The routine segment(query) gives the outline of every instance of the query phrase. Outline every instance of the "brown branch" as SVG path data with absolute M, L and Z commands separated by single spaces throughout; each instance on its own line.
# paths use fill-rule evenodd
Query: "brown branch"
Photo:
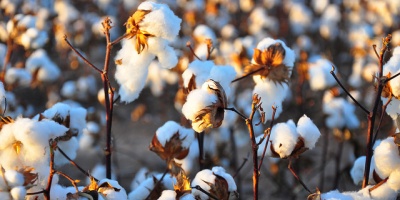
M 375 185 L 373 187 L 369 188 L 369 192 L 371 192 L 376 189 L 382 185 L 387 182 L 389 177 L 388 177 L 384 179 Z
M 120 40 L 122 40 L 128 36 L 128 35 L 126 32 L 125 34 L 121 36 L 115 40 L 110 43 L 111 46 L 113 46 L 120 42 L 122 41 Z
M 371 166 L 372 157 L 373 151 L 373 135 L 375 120 L 380 101 L 381 101 L 381 96 L 385 82 L 388 78 L 381 75 L 383 75 L 383 62 L 384 56 L 387 50 L 391 39 L 391 35 L 389 33 L 388 36 L 383 39 L 383 45 L 380 52 L 379 56 L 379 77 L 377 93 L 376 94 L 373 108 L 372 112 L 369 113 L 368 118 L 368 125 L 367 142 L 366 147 L 367 145 L 366 157 L 362 188 L 365 188 L 368 184 L 369 177 L 369 173 Z
M 102 73 L 104 72 L 98 68 L 88 60 L 75 48 L 74 48 L 68 40 L 66 35 L 64 35 L 64 40 L 71 49 L 72 50 L 88 65 L 97 71 L 97 72 Z
M 379 133 L 379 129 L 380 130 L 383 119 L 383 117 L 388 105 L 391 101 L 392 99 L 392 95 L 390 95 L 387 102 L 382 106 L 382 108 L 381 115 L 379 120 L 378 127 L 377 126 L 376 131 L 374 135 L 373 141 L 373 145 L 375 144 L 377 137 Z
M 74 187 L 77 193 L 78 191 L 79 193 L 78 185 L 77 187 L 76 181 L 66 174 L 60 171 L 55 170 L 55 174 L 56 173 L 64 177 L 69 180 Z
M 247 162 L 248 161 L 249 153 L 246 158 L 243 158 L 243 162 L 242 163 L 239 167 L 236 172 L 233 176 L 234 179 L 239 173 L 244 166 Z
M 199 152 L 199 156 L 198 161 L 200 170 L 203 170 L 204 168 L 204 131 L 200 132 L 201 133 L 196 132 L 196 133 L 198 140 Z
M 186 43 L 186 47 L 188 47 L 193 55 L 194 56 L 199 60 L 202 61 L 202 59 L 197 56 L 194 51 L 192 47 L 190 42 L 189 41 Z
M 57 146 L 57 150 L 68 160 L 69 160 L 70 164 L 71 164 L 77 168 L 78 168 L 78 170 L 82 172 L 82 173 L 88 177 L 93 177 L 90 174 L 81 167 L 66 154 L 61 148 Z M 94 177 L 93 178 L 96 182 L 100 181 Z
M 40 190 L 42 191 L 34 192 L 26 193 L 27 196 L 32 195 L 42 194 L 46 192 L 45 190 Z
M 52 139 L 50 139 L 49 142 L 50 160 L 49 168 L 50 168 L 49 176 L 47 182 L 47 186 L 44 192 L 43 191 L 44 199 L 47 200 L 51 200 L 50 193 L 51 188 L 54 174 L 55 173 L 54 164 L 54 152 L 57 147 L 57 141 Z
M 391 77 L 387 79 L 386 79 L 385 83 L 386 83 L 399 76 L 400 74 L 400 72 Z
M 335 68 L 332 64 L 332 70 L 330 72 L 336 81 L 344 91 L 353 101 L 355 103 L 367 114 L 371 113 L 355 99 L 348 91 L 343 85 L 337 77 L 334 72 Z
M 242 119 L 246 120 L 248 118 L 245 116 L 233 107 L 231 108 L 224 108 L 225 110 L 229 110 L 234 112 L 239 115 Z
M 190 188 L 196 189 L 202 192 L 213 199 L 218 200 L 220 200 L 218 198 L 213 195 L 202 188 L 198 185 L 195 186 Z
M 288 168 L 293 175 L 296 179 L 303 187 L 305 189 L 310 193 L 308 194 L 312 194 L 312 193 L 301 179 L 296 173 L 292 167 L 291 165 L 291 161 L 292 161 L 290 157 L 289 159 L 289 163 Z
M 261 155 L 260 162 L 258 168 L 259 172 L 260 171 L 265 155 L 268 145 L 268 144 L 270 140 L 270 133 L 272 129 L 273 123 L 274 125 L 275 116 L 277 108 L 274 106 L 272 106 L 273 111 L 272 116 L 272 117 L 269 128 L 266 130 L 270 130 L 267 133 L 267 137 L 266 144 L 263 150 L 262 157 Z M 264 137 L 262 138 L 265 138 L 265 134 Z
M 376 56 L 377 56 L 378 60 L 380 56 L 379 55 L 376 49 L 377 45 L 375 44 L 372 45 L 372 46 Z
M 232 83 L 243 79 L 260 71 L 264 69 L 264 68 L 262 65 L 261 67 L 251 72 L 247 73 L 247 74 L 242 76 L 242 77 L 237 78 L 232 81 Z

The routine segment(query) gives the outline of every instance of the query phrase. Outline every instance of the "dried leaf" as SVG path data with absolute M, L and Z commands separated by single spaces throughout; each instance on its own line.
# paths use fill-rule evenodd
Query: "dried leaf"
M 321 200 L 321 193 L 319 189 L 317 188 L 316 187 L 316 192 L 312 194 L 310 194 L 307 198 L 307 200 Z
M 161 143 L 160 143 L 158 139 L 156 133 L 153 137 L 152 141 L 150 145 L 150 150 L 154 152 L 164 160 L 173 160 L 174 158 L 181 159 L 185 158 L 188 154 L 189 153 L 189 149 L 182 147 L 182 139 L 178 138 L 180 137 L 179 132 L 177 132 L 171 137 L 169 141 L 167 141 L 163 147 Z
M 211 183 L 203 180 L 203 182 L 204 182 L 210 186 L 210 188 L 209 193 L 214 196 L 218 198 L 216 199 L 229 199 L 229 197 L 228 182 L 222 177 L 218 175 L 214 174 L 216 177 L 214 181 L 214 184 Z
M 97 181 L 93 178 L 95 177 L 90 176 L 90 184 L 88 185 L 82 190 L 83 192 L 88 191 L 97 191 L 98 187 Z
M 38 173 L 32 173 L 33 170 L 34 172 L 34 168 L 32 167 L 23 167 L 18 170 L 16 170 L 24 176 L 24 182 L 23 186 L 27 186 L 34 185 L 34 184 L 38 178 Z
M 140 26 L 139 23 L 144 19 L 145 15 L 152 11 L 150 10 L 137 10 L 133 15 L 129 17 L 126 23 L 126 29 L 127 37 L 130 38 L 136 37 L 135 47 L 138 54 L 140 54 L 148 44 L 147 43 L 147 38 L 155 36 L 143 30 L 140 30 Z

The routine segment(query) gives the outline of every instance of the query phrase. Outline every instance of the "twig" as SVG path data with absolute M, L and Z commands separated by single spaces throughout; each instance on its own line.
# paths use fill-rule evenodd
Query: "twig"
M 50 170 L 49 175 L 47 183 L 47 186 L 43 194 L 45 200 L 51 200 L 50 193 L 51 188 L 52 184 L 53 177 L 55 172 L 54 167 L 54 152 L 57 147 L 57 143 L 56 140 L 51 139 L 49 140 L 50 162 L 49 166 Z
M 336 81 L 344 91 L 353 101 L 355 103 L 367 114 L 371 113 L 362 105 L 352 96 L 342 84 L 337 77 L 334 72 L 335 68 L 332 64 L 332 70 L 330 72 Z
M 234 112 L 238 114 L 242 119 L 246 120 L 248 118 L 245 116 L 233 107 L 231 108 L 224 108 L 225 110 L 229 110 Z
M 212 198 L 212 199 L 219 200 L 218 198 L 206 191 L 198 185 L 195 186 L 190 188 L 195 189 L 196 189 L 202 192 Z
M 390 77 L 391 78 L 386 79 L 385 83 L 386 83 L 399 76 L 400 74 L 400 72 L 396 74 L 395 75 Z
M 369 188 L 369 192 L 371 192 L 376 189 L 380 186 L 387 182 L 389 177 L 388 177 L 384 179 L 375 185 L 373 187 Z
M 71 49 L 72 50 L 88 65 L 97 71 L 97 72 L 102 73 L 104 72 L 98 68 L 83 56 L 78 50 L 74 48 L 68 40 L 66 35 L 64 35 L 64 40 Z
M 381 98 L 382 91 L 387 79 L 387 77 L 382 76 L 383 74 L 383 62 L 384 56 L 387 50 L 391 39 L 391 35 L 389 33 L 388 36 L 383 39 L 383 45 L 380 52 L 379 56 L 379 74 L 378 89 L 376 94 L 373 108 L 372 112 L 369 113 L 368 118 L 368 123 L 367 144 L 366 159 L 363 179 L 362 188 L 365 188 L 368 184 L 369 177 L 369 173 L 371 165 L 373 150 L 373 134 L 376 115 L 377 111 Z
M 249 153 L 246 158 L 243 158 L 243 162 L 242 163 L 239 167 L 236 172 L 233 176 L 234 179 L 239 173 L 244 166 L 247 162 L 248 161 Z
M 259 172 L 260 171 L 265 155 L 268 145 L 268 144 L 270 140 L 270 132 L 272 129 L 273 123 L 274 125 L 275 116 L 277 108 L 274 106 L 272 106 L 273 111 L 272 116 L 272 117 L 269 128 L 266 130 L 268 130 L 267 133 L 268 133 L 267 136 L 266 144 L 263 150 L 262 157 L 261 155 L 260 162 L 258 168 Z M 265 139 L 265 136 L 264 137 Z
M 377 56 L 378 60 L 379 59 L 379 55 L 376 49 L 377 45 L 375 44 L 374 44 L 372 46 L 376 56 Z
M 186 43 L 186 47 L 188 47 L 193 55 L 199 60 L 202 61 L 202 59 L 197 56 L 194 51 L 192 47 L 190 42 L 189 41 Z
M 115 40 L 110 43 L 111 46 L 113 46 L 118 43 L 122 41 L 122 40 L 128 36 L 128 35 L 126 32 L 125 34 L 121 36 Z
M 237 78 L 232 81 L 232 83 L 243 79 L 260 71 L 264 69 L 264 68 L 262 65 L 261 67 L 253 71 L 248 73 L 249 74 L 244 75 L 241 77 Z
M 230 154 L 231 156 L 231 162 L 233 166 L 232 166 L 235 171 L 239 170 L 238 169 L 238 153 L 236 143 L 236 139 L 235 137 L 233 128 L 231 128 L 229 129 L 230 133 L 230 140 L 232 153 Z M 239 176 L 233 178 L 236 178 L 237 191 L 240 193 L 241 193 L 241 177 L 240 173 L 234 174 Z
M 70 164 L 71 164 L 77 168 L 78 168 L 78 170 L 82 172 L 82 173 L 88 177 L 93 177 L 90 174 L 81 167 L 66 154 L 59 146 L 57 146 L 57 150 L 68 160 L 69 160 Z M 93 178 L 96 182 L 99 181 L 99 180 L 94 177 Z
M 60 171 L 56 171 L 55 169 L 55 173 L 56 173 L 64 177 L 69 180 L 74 187 L 77 193 L 78 191 L 79 193 L 78 185 L 77 187 L 76 181 L 66 174 Z
M 312 194 L 312 193 L 301 179 L 296 173 L 292 167 L 291 165 L 291 161 L 292 161 L 290 157 L 289 159 L 289 163 L 288 168 L 293 175 L 303 187 L 305 189 L 311 194 Z
M 259 177 L 258 158 L 257 154 L 258 148 L 255 137 L 253 125 L 253 118 L 257 109 L 258 105 L 257 106 L 259 99 L 256 95 L 253 96 L 252 109 L 252 110 L 250 115 L 248 119 L 246 119 L 246 124 L 249 131 L 250 140 L 252 145 L 253 167 L 253 198 L 254 200 L 258 200 L 258 191 Z
M 377 126 L 376 131 L 374 135 L 373 141 L 373 145 L 375 144 L 377 137 L 379 133 L 379 129 L 380 130 L 383 119 L 383 117 L 388 105 L 391 101 L 392 99 L 392 95 L 390 95 L 387 102 L 382 106 L 382 108 L 381 115 L 379 120 L 378 127 Z
M 198 139 L 199 153 L 199 157 L 198 159 L 200 170 L 203 170 L 204 168 L 204 131 L 200 133 L 195 132 L 197 133 L 196 134 Z
M 155 185 L 154 183 L 154 188 L 153 188 L 145 199 L 146 200 L 150 199 L 149 198 L 155 190 L 163 180 L 166 174 L 168 173 L 169 169 L 167 168 L 160 179 L 158 180 L 157 181 Z

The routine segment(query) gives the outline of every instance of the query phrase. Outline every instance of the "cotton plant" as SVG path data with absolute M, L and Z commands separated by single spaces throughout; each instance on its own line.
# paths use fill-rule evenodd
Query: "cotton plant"
M 157 191 L 161 192 L 165 190 L 174 190 L 174 185 L 177 181 L 176 178 L 171 175 L 168 174 L 164 176 L 164 177 L 161 182 L 161 176 L 162 178 L 163 174 L 155 174 L 157 175 L 152 175 L 141 182 L 140 182 L 138 186 L 131 191 L 128 195 L 128 199 L 131 200 L 143 200 L 147 198 L 149 195 L 149 199 L 157 199 L 161 194 L 151 191 Z M 160 183 L 162 184 L 156 184 L 160 179 Z
M 1 176 L 0 185 L 0 198 L 3 199 L 9 199 L 10 197 L 13 199 L 24 199 L 27 193 L 27 190 L 34 185 L 38 177 L 36 173 L 31 173 L 34 169 L 30 167 L 27 167 L 21 168 L 17 170 L 12 169 L 6 170 L 1 166 L 0 167 L 0 178 Z
M 127 20 L 126 25 L 127 29 L 126 32 L 127 38 L 122 41 L 122 49 L 118 51 L 115 61 L 117 66 L 115 77 L 120 86 L 119 93 L 121 100 L 128 103 L 134 101 L 139 95 L 140 91 L 144 88 L 148 73 L 148 67 L 156 56 L 162 67 L 169 69 L 174 68 L 178 61 L 174 49 L 168 44 L 176 38 L 180 29 L 181 19 L 174 14 L 167 5 L 147 1 L 140 4 L 137 11 Z
M 197 173 L 191 184 L 192 189 L 193 187 L 192 193 L 196 198 L 201 199 L 209 199 L 208 195 L 200 190 L 200 188 L 205 191 L 219 199 L 228 199 L 232 194 L 236 194 L 237 187 L 235 182 L 232 176 L 226 172 L 224 168 L 216 166 L 211 169 L 205 169 Z
M 321 134 L 317 126 L 313 123 L 311 119 L 305 115 L 304 115 L 298 120 L 297 125 L 291 120 L 274 125 L 271 130 L 269 138 L 269 142 L 270 143 L 266 144 L 267 140 L 263 140 L 263 141 L 259 147 L 257 154 L 259 156 L 263 155 L 264 148 L 266 148 L 266 152 L 265 155 L 270 157 L 287 158 L 292 157 L 296 158 L 297 157 L 306 150 L 313 149 Z M 260 141 L 263 136 L 262 135 L 257 138 L 257 141 Z M 264 146 L 267 145 L 267 147 Z
M 34 79 L 41 82 L 53 82 L 58 79 L 61 74 L 61 72 L 58 66 L 52 61 L 51 60 L 48 55 L 44 49 L 38 49 L 33 52 L 27 59 L 25 64 L 26 66 L 26 70 L 28 70 L 31 74 L 33 78 Z

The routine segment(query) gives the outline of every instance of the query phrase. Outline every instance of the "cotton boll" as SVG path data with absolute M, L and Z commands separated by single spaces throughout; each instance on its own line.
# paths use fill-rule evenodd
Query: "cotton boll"
M 201 25 L 196 26 L 196 27 L 193 32 L 193 36 L 200 42 L 198 43 L 204 43 L 206 39 L 211 39 L 214 45 L 217 41 L 217 38 L 214 32 L 211 28 L 206 25 L 201 24 Z
M 236 184 L 233 178 L 230 174 L 226 173 L 225 169 L 222 167 L 217 166 L 212 168 L 212 172 L 216 175 L 223 177 L 227 182 L 228 184 L 228 191 L 231 192 L 236 191 L 237 189 Z
M 363 68 L 365 60 L 365 58 L 363 57 L 359 58 L 355 58 L 352 69 L 352 73 L 350 77 L 349 78 L 349 83 L 352 87 L 356 87 L 356 88 L 360 87 L 362 83 L 361 81 L 363 70 L 364 72 Z
M 10 69 L 7 69 L 4 79 L 5 77 L 5 83 L 11 85 L 16 84 L 27 87 L 29 86 L 32 80 L 31 74 L 25 69 L 17 68 L 8 68 Z
M 397 193 L 397 192 L 392 189 L 388 186 L 388 183 L 384 183 L 375 189 L 371 191 L 369 196 L 367 197 L 370 197 L 375 200 L 396 200 L 398 194 Z
M 151 10 L 151 12 L 145 15 L 144 19 L 139 23 L 140 29 L 144 30 L 156 36 L 156 37 L 160 37 L 172 41 L 178 34 L 180 29 L 180 25 L 182 20 L 174 14 L 168 6 L 164 4 L 160 4 L 153 2 L 147 1 L 139 4 L 138 10 Z
M 386 113 L 391 116 L 393 120 L 396 120 L 398 117 L 399 112 L 400 114 L 400 100 L 393 98 L 392 99 L 388 105 L 386 109 Z M 387 98 L 381 97 L 382 101 L 383 102 L 387 102 L 388 100 Z
M 91 176 L 95 177 L 100 180 L 105 179 L 106 179 L 106 166 L 102 164 L 96 164 L 90 172 L 89 172 Z M 112 179 L 116 179 L 116 174 L 112 170 L 111 177 Z M 90 184 L 90 178 L 86 178 L 86 183 L 89 184 Z
M 297 126 L 297 131 L 303 138 L 305 143 L 305 147 L 309 149 L 313 149 L 315 146 L 315 145 L 321 134 L 317 126 L 312 122 L 310 118 L 309 118 L 305 115 L 303 115 L 299 120 Z
M 184 71 L 182 75 L 184 83 L 183 84 L 187 89 L 189 82 L 193 75 L 195 78 L 196 86 L 199 87 L 207 80 L 210 74 L 211 69 L 213 68 L 214 64 L 212 61 L 205 61 L 195 60 L 189 64 L 188 68 Z
M 268 79 L 263 80 L 258 76 L 253 76 L 254 81 L 255 79 L 256 84 L 253 91 L 253 94 L 258 94 L 261 99 L 261 105 L 265 114 L 266 120 L 268 120 L 272 119 L 272 115 L 273 111 L 272 106 L 275 106 L 276 108 L 275 118 L 279 117 L 282 111 L 282 103 L 283 101 L 286 97 L 289 91 L 288 85 L 286 84 L 276 84 Z
M 104 189 L 101 187 L 98 189 L 99 193 L 100 193 L 107 197 L 107 200 L 117 200 L 128 199 L 127 194 L 124 188 L 120 186 L 118 182 L 114 180 L 107 179 L 103 179 L 97 184 L 100 186 L 105 183 L 107 183 L 107 185 Z M 110 185 L 113 188 L 109 188 Z
M 398 194 L 400 191 L 400 169 L 397 169 L 393 171 L 390 175 L 387 181 L 388 187 L 397 192 Z
M 179 137 L 182 141 L 182 147 L 187 148 L 189 148 L 190 145 L 194 139 L 194 133 L 191 129 L 187 129 L 180 126 L 180 125 L 173 121 L 167 121 L 164 125 L 157 129 L 156 133 L 158 141 L 160 142 L 162 146 L 165 146 L 166 142 L 170 141 L 171 137 L 177 133 L 179 133 Z
M 325 59 L 321 58 L 311 58 L 309 62 L 310 62 L 308 72 L 310 76 L 310 85 L 311 89 L 315 91 L 320 90 L 326 89 L 336 84 L 336 82 L 332 75 L 331 76 L 330 72 L 332 68 L 332 63 L 329 61 Z
M 146 167 L 142 167 L 141 169 L 140 167 L 140 170 L 136 172 L 135 176 L 130 185 L 130 187 L 131 191 L 135 190 L 140 184 L 142 182 L 146 180 L 148 175 L 149 175 L 150 172 L 149 171 Z
M 24 186 L 16 186 L 18 187 L 13 187 L 10 192 L 11 196 L 12 196 L 13 200 L 24 200 L 26 196 L 27 192 Z
M 272 127 L 270 139 L 275 150 L 277 154 L 278 153 L 281 158 L 285 158 L 291 155 L 297 142 L 299 135 L 294 128 L 285 123 L 279 123 Z
M 20 173 L 14 170 L 7 170 L 4 175 L 5 178 L 10 187 L 22 186 L 23 185 L 25 180 L 23 174 Z
M 146 49 L 142 51 L 140 55 L 137 53 L 133 42 L 126 39 L 122 41 L 122 49 L 118 52 L 115 60 L 120 60 L 122 65 L 117 65 L 116 70 L 115 77 L 120 86 L 119 93 L 121 100 L 128 103 L 133 101 L 138 98 L 139 94 L 145 86 L 146 79 L 148 74 L 148 67 L 153 59 L 155 58 L 155 55 L 149 53 Z
M 353 200 L 353 198 L 349 195 L 343 194 L 341 193 L 337 190 L 334 190 L 330 191 L 326 193 L 321 194 L 321 199 L 328 200 Z
M 76 84 L 75 81 L 66 81 L 63 85 L 61 89 L 61 95 L 62 95 L 67 98 L 72 98 L 75 94 L 77 90 Z
M 352 168 L 350 172 L 351 177 L 355 185 L 356 185 L 360 184 L 363 180 L 364 176 L 365 164 L 366 157 L 365 156 L 361 156 L 355 160 Z M 374 157 L 372 157 L 372 160 L 369 175 L 369 184 L 373 183 L 374 182 L 373 177 L 373 172 L 375 168 L 375 164 Z
M 295 55 L 293 50 L 288 47 L 287 46 L 282 40 L 275 40 L 271 38 L 266 38 L 262 40 L 257 44 L 257 49 L 262 50 L 262 51 L 266 49 L 270 46 L 276 43 L 280 43 L 284 49 L 285 51 L 285 56 L 283 62 L 284 65 L 290 68 L 290 72 L 292 68 L 293 68 L 295 59 Z
M 296 35 L 300 35 L 307 31 L 307 29 L 311 26 L 312 16 L 312 12 L 304 5 L 300 3 L 293 3 L 290 8 L 289 15 L 289 19 L 291 31 Z
M 76 137 L 73 137 L 67 141 L 62 141 L 58 142 L 58 146 L 69 158 L 73 160 L 76 158 L 78 149 L 79 149 L 79 143 Z M 55 158 L 54 160 L 55 164 L 57 167 L 62 166 L 69 163 L 69 160 L 64 157 L 59 151 L 55 151 Z
M 175 191 L 171 190 L 163 190 L 161 196 L 157 199 L 160 200 L 176 200 L 176 195 L 177 195 Z
M 164 68 L 171 69 L 175 67 L 178 63 L 178 58 L 176 54 L 174 49 L 171 47 L 167 45 L 162 51 L 156 54 L 159 62 L 160 62 L 162 67 Z
M 389 137 L 382 141 L 379 146 L 377 146 L 374 152 L 374 156 L 376 165 L 376 172 L 382 177 L 386 177 L 390 176 L 391 173 L 397 169 L 400 169 L 400 158 L 398 150 L 398 146 L 394 143 L 394 139 L 393 137 Z
M 231 86 L 230 88 L 231 83 L 234 79 L 236 77 L 236 73 L 233 67 L 231 66 L 214 66 L 211 70 L 210 72 L 209 79 L 211 79 L 219 82 L 223 88 L 228 98 L 231 96 Z
M 64 187 L 58 184 L 55 184 L 51 186 L 50 193 L 50 197 L 53 199 L 66 199 L 68 193 L 76 193 L 76 191 L 74 187 Z
M 195 164 L 196 166 L 195 160 L 198 158 L 199 154 L 199 150 L 198 141 L 196 138 L 191 144 L 189 148 L 189 152 L 187 156 L 183 159 L 179 160 L 175 158 L 175 162 L 181 165 L 181 168 L 187 173 L 189 173 L 193 171 L 193 168 Z
M 215 183 L 215 176 L 212 171 L 208 169 L 205 169 L 197 173 L 191 184 L 192 187 L 199 186 L 204 190 L 206 191 L 210 191 L 211 187 L 209 184 L 211 184 L 211 185 Z M 192 189 L 192 193 L 195 197 L 196 196 L 200 197 L 200 199 L 207 199 L 209 198 L 208 195 L 196 189 Z
M 37 70 L 39 70 L 37 76 L 38 80 L 43 81 L 50 81 L 48 82 L 55 81 L 59 77 L 61 73 L 60 70 L 55 63 L 52 62 L 45 51 L 46 50 L 40 49 L 38 49 L 30 55 L 26 62 L 26 69 L 32 73 L 30 74 L 34 74 Z

